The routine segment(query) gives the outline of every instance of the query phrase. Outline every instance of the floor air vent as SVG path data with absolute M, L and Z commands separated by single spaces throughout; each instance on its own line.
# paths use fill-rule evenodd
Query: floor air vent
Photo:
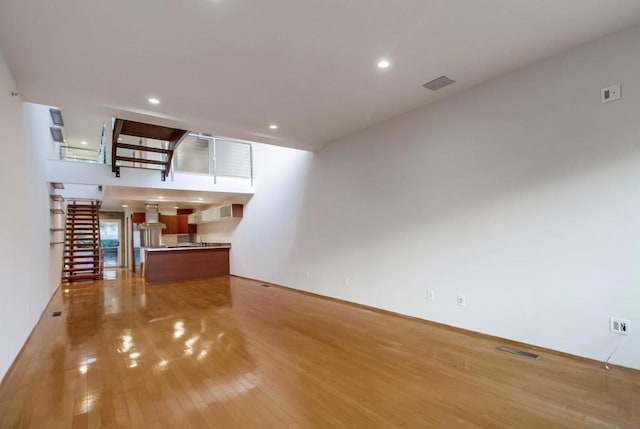
M 271 286 L 267 284 L 261 284 L 262 287 L 267 287 L 267 288 Z
M 53 313 L 52 317 L 56 317 L 61 316 L 62 312 L 60 311 L 57 311 L 53 312 Z
M 540 355 L 539 355 L 521 350 L 512 347 L 506 346 L 498 346 L 497 349 L 503 351 L 514 354 L 533 359 L 540 359 Z

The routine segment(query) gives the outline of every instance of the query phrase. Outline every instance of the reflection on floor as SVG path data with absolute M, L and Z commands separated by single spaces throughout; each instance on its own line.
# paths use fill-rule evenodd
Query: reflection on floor
M 118 274 L 122 270 L 105 268 L 103 271 L 103 279 L 106 280 L 114 280 L 118 278 Z
M 274 287 L 264 288 L 260 283 L 229 277 L 147 286 L 141 278 L 124 270 L 107 270 L 104 281 L 66 285 L 58 292 L 0 389 L 0 428 L 118 428 L 285 428 L 318 427 L 549 428 L 604 427 L 633 428 L 640 427 L 640 372 L 617 368 L 607 372 L 598 364 L 544 354 L 542 360 L 531 360 L 497 351 L 493 342 L 413 320 L 383 314 Z M 49 317 L 59 309 L 63 316 Z

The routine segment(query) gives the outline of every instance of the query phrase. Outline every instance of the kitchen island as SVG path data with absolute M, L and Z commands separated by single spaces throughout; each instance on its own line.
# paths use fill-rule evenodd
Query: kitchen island
M 198 246 L 189 246 L 142 248 L 143 269 L 142 274 L 146 281 L 150 283 L 155 283 L 193 279 L 225 275 L 230 275 L 230 269 L 229 258 L 230 244 L 221 244 Z

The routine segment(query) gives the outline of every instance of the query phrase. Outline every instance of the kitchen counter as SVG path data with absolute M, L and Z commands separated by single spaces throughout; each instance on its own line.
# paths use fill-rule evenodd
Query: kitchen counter
M 215 244 L 217 245 L 212 245 L 196 246 L 192 245 L 184 246 L 179 245 L 173 246 L 160 247 L 150 248 L 144 248 L 145 251 L 150 252 L 174 251 L 195 250 L 204 250 L 217 248 L 228 249 L 232 248 L 230 244 Z
M 157 283 L 210 277 L 230 274 L 229 253 L 231 245 L 227 243 L 217 243 L 213 245 L 197 246 L 186 246 L 142 248 L 144 261 L 143 276 L 148 283 Z

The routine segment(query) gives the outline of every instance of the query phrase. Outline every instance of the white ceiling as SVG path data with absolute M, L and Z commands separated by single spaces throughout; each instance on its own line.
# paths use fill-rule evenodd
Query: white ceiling
M 328 142 L 578 44 L 635 24 L 640 20 L 640 0 L 333 0 L 311 1 L 289 0 L 82 0 L 0 1 L 0 44 L 24 100 L 88 112 L 103 117 L 117 116 L 226 136 L 307 149 L 318 149 Z M 421 88 L 422 84 L 445 73 L 458 82 L 436 93 Z M 383 57 L 392 61 L 389 70 L 378 70 L 375 64 Z M 146 102 L 151 95 L 160 98 L 161 104 L 155 107 Z M 272 121 L 281 127 L 275 132 L 267 127 Z
M 144 211 L 145 204 L 158 204 L 160 211 L 175 209 L 176 206 L 182 209 L 192 209 L 197 210 L 219 205 L 230 203 L 235 203 L 246 204 L 252 195 L 231 193 L 156 189 L 133 187 L 105 186 L 103 196 L 101 209 L 105 211 L 123 211 L 122 205 L 126 205 L 133 211 Z

